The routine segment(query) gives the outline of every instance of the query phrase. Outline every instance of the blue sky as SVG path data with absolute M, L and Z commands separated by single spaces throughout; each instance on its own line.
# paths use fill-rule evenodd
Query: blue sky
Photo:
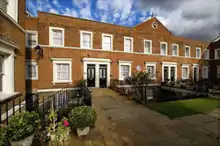
M 37 10 L 47 12 L 65 15 L 75 17 L 82 18 L 104 22 L 127 26 L 131 27 L 144 21 L 150 17 L 150 14 L 154 13 L 159 20 L 172 32 L 176 35 L 195 39 L 204 40 L 213 40 L 220 32 L 220 22 L 219 24 L 220 16 L 219 10 L 220 6 L 220 0 L 210 0 L 207 4 L 207 0 L 26 0 L 27 10 L 35 16 L 37 16 Z
M 75 17 L 79 18 L 83 18 L 93 20 L 121 25 L 128 26 L 133 26 L 147 19 L 150 15 L 150 11 L 146 10 L 137 10 L 135 9 L 135 5 L 132 0 L 126 0 L 128 1 L 122 0 L 27 0 L 27 9 L 32 15 L 37 16 L 37 11 L 51 12 L 52 13 Z
M 27 9 L 28 11 L 35 16 L 37 16 L 37 10 L 39 11 L 50 12 L 52 13 L 75 17 L 88 19 L 93 20 L 121 25 L 128 26 L 133 26 L 147 19 L 150 15 L 150 10 L 144 9 L 146 10 L 139 10 L 134 7 L 136 7 L 133 0 L 27 0 L 27 5 L 26 3 Z

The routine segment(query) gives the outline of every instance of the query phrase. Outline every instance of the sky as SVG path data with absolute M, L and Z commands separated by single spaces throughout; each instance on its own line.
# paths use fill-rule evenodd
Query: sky
M 27 9 L 33 16 L 37 16 L 37 11 L 42 11 L 47 12 L 80 18 L 115 24 L 130 27 L 132 27 L 150 18 L 152 13 L 175 35 L 179 36 L 188 37 L 194 39 L 206 41 L 210 41 L 216 38 L 220 33 L 220 0 L 26 0 L 26 5 Z

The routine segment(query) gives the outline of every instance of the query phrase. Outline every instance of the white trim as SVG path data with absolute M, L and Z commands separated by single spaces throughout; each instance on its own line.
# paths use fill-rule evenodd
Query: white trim
M 191 46 L 185 45 L 184 48 L 184 57 L 187 58 L 191 58 Z M 186 48 L 189 48 L 189 56 L 186 56 Z
M 124 80 L 121 75 L 121 65 L 124 65 L 129 66 L 129 76 L 131 76 L 131 72 L 132 62 L 130 61 L 118 61 L 119 65 L 118 63 L 119 67 L 119 80 Z
M 65 45 L 65 37 L 64 39 L 65 35 L 65 29 L 64 28 L 56 27 L 51 27 L 50 25 L 49 30 L 49 45 L 51 46 L 60 47 L 64 47 Z M 62 32 L 62 40 L 63 44 L 61 45 L 55 45 L 53 44 L 52 33 L 53 31 L 51 30 L 61 30 Z
M 204 52 L 204 60 L 209 60 L 210 58 L 210 53 L 209 49 L 205 49 Z M 206 52 L 207 50 L 208 57 L 206 59 Z
M 62 88 L 53 88 L 49 89 L 38 89 L 37 91 L 38 93 L 49 92 L 54 92 L 62 90 Z M 70 89 L 72 89 L 75 90 L 79 88 L 67 88 Z
M 31 60 L 27 60 L 26 65 L 26 79 L 29 80 L 38 80 L 38 75 L 39 77 L 38 70 L 38 65 L 36 61 Z M 36 68 L 36 77 L 29 77 L 28 72 L 28 65 L 35 66 Z
M 184 79 L 189 79 L 189 66 L 191 65 L 183 64 L 182 67 L 182 72 L 181 72 L 182 74 L 181 78 Z M 183 68 L 187 68 L 187 77 L 183 77 Z
M 110 81 L 111 65 L 111 60 L 109 59 L 92 58 L 84 58 L 82 59 L 83 63 L 83 71 L 84 75 L 83 76 L 84 80 L 87 80 L 87 65 L 90 64 L 94 64 L 95 66 L 95 87 L 98 87 L 96 88 L 100 87 L 99 84 L 99 66 L 102 65 L 107 65 L 107 87 L 111 86 L 110 85 Z
M 49 58 L 53 61 L 72 61 L 72 58 Z
M 158 54 L 160 53 L 147 54 L 143 52 L 126 52 L 118 50 L 113 50 L 111 51 L 107 50 L 103 50 L 100 48 L 101 49 L 94 48 L 89 50 L 90 51 L 94 51 L 103 52 L 116 53 L 131 54 L 145 55 L 148 56 L 165 56 L 163 55 Z M 88 49 L 77 47 L 71 47 L 67 46 L 63 47 L 59 47 L 46 45 L 39 45 L 42 47 L 49 48 L 64 49 L 79 50 L 84 51 L 88 50 Z M 166 55 L 167 57 L 182 58 L 192 59 L 199 60 L 195 57 L 191 57 L 179 56 Z M 208 59 L 211 60 L 213 59 Z
M 144 53 L 147 54 L 152 54 L 152 40 L 150 40 L 144 39 Z M 146 49 L 145 47 L 145 42 L 150 42 L 150 52 L 146 52 L 147 47 Z
M 110 59 L 96 58 L 83 58 L 82 61 L 85 62 L 85 61 L 90 62 L 111 62 L 111 60 Z
M 160 55 L 163 56 L 167 56 L 168 54 L 168 43 L 166 42 L 160 42 Z M 161 45 L 164 44 L 166 45 L 166 54 L 162 54 L 161 48 L 162 50 Z
M 10 21 L 18 28 L 24 33 L 26 32 L 13 18 L 2 10 L 1 8 L 0 10 L 0 14 L 3 14 L 4 18 L 5 17 Z
M 179 56 L 179 45 L 177 44 L 172 44 L 171 47 L 171 55 L 173 56 Z M 173 46 L 177 46 L 177 54 L 175 55 L 173 53 Z
M 216 42 L 220 40 L 220 36 L 218 36 L 212 41 L 215 42 Z
M 118 60 L 118 63 L 133 63 L 133 61 L 128 61 L 122 60 Z
M 36 46 L 31 46 L 33 45 L 29 46 L 28 43 L 28 33 L 31 33 L 36 35 L 36 45 L 38 45 L 38 31 L 34 30 L 26 30 L 26 47 L 32 48 Z
M 65 61 L 64 62 L 65 58 L 62 60 L 57 59 L 59 60 L 53 60 L 53 79 L 52 83 L 55 83 L 53 84 L 58 83 L 72 83 L 72 61 L 68 59 Z M 56 72 L 57 74 L 56 70 L 56 64 L 69 64 L 69 80 L 57 80 L 56 77 L 57 79 Z
M 124 39 L 124 52 L 128 52 L 132 53 L 133 51 L 133 37 L 129 37 L 125 36 Z M 126 51 L 125 48 L 125 41 L 126 39 L 130 39 L 131 41 L 131 51 Z
M 220 59 L 220 56 L 218 57 L 217 53 L 218 55 L 217 51 L 220 51 L 220 48 L 216 48 L 218 49 L 215 49 L 215 60 L 216 60 Z
M 104 43 L 103 45 L 104 41 L 103 41 L 105 36 L 112 38 L 111 39 L 111 43 L 110 50 L 109 51 L 113 50 L 113 35 L 112 34 L 102 33 L 102 50 L 108 50 L 104 48 Z
M 208 79 L 209 78 L 209 66 L 207 65 L 205 66 L 203 66 L 202 69 L 202 75 L 203 79 Z M 206 75 L 205 76 L 204 69 L 204 68 L 208 69 L 208 74 Z
M 89 31 L 85 31 L 81 30 L 80 33 L 80 48 L 88 49 L 92 49 L 93 47 L 93 32 Z M 90 34 L 91 36 L 91 45 L 90 43 L 91 47 L 89 48 L 83 47 L 83 33 Z
M 164 81 L 164 67 L 168 67 L 168 79 L 172 78 L 171 77 L 171 67 L 175 67 L 175 80 L 177 80 L 177 63 L 175 62 L 162 62 L 162 81 Z
M 5 39 L 0 38 L 0 45 L 2 43 L 10 47 L 14 48 L 19 49 L 19 46 L 16 46 L 16 45 L 4 40 Z
M 196 57 L 197 59 L 201 59 L 201 48 L 200 47 L 196 47 Z M 197 56 L 198 54 L 197 55 L 197 50 L 199 50 L 200 54 L 199 52 L 199 56 Z
M 145 62 L 145 70 L 148 71 L 146 70 L 148 66 L 154 66 L 154 77 L 150 79 L 154 79 L 154 81 L 157 77 L 156 74 L 157 76 L 156 72 L 157 68 L 156 70 L 157 64 L 156 62 Z

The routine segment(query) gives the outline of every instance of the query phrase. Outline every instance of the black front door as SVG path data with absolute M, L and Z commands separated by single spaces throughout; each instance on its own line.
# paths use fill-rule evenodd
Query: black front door
M 90 87 L 95 87 L 95 65 L 93 64 L 88 64 L 87 67 L 87 86 Z
M 175 67 L 171 67 L 171 79 L 170 77 L 171 81 L 175 81 Z
M 100 88 L 106 88 L 107 86 L 107 65 L 100 65 L 99 68 L 99 80 Z
M 164 67 L 164 81 L 167 81 L 168 79 L 168 70 L 169 68 L 168 67 Z
M 198 68 L 195 67 L 193 70 L 194 74 L 193 72 L 194 82 L 196 82 L 198 78 Z

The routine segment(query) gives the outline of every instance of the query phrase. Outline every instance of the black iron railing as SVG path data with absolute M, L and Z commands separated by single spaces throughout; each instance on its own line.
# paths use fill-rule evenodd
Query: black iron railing
M 26 96 L 26 101 L 24 101 L 22 94 L 16 94 L 16 96 L 13 96 L 4 100 L 1 100 L 0 103 L 1 108 L 0 109 L 0 124 L 2 125 L 3 123 L 8 124 L 8 122 L 9 118 L 13 116 L 16 112 L 20 112 L 24 110 L 31 111 L 35 111 L 39 112 L 41 116 L 42 126 L 43 127 L 47 124 L 48 118 L 49 113 L 52 108 L 61 116 L 75 107 L 85 105 L 91 106 L 91 94 L 87 87 L 82 87 L 78 88 L 64 88 L 50 94 L 46 96 L 39 97 L 37 93 L 32 98 L 28 97 L 28 101 Z
M 25 103 L 23 98 L 21 97 L 23 97 L 21 93 L 18 93 L 13 95 L 9 95 L 4 99 L 0 100 L 0 125 L 2 126 L 3 123 L 8 124 L 9 117 L 13 116 L 17 112 L 21 112 L 23 107 L 24 109 L 25 107 Z

